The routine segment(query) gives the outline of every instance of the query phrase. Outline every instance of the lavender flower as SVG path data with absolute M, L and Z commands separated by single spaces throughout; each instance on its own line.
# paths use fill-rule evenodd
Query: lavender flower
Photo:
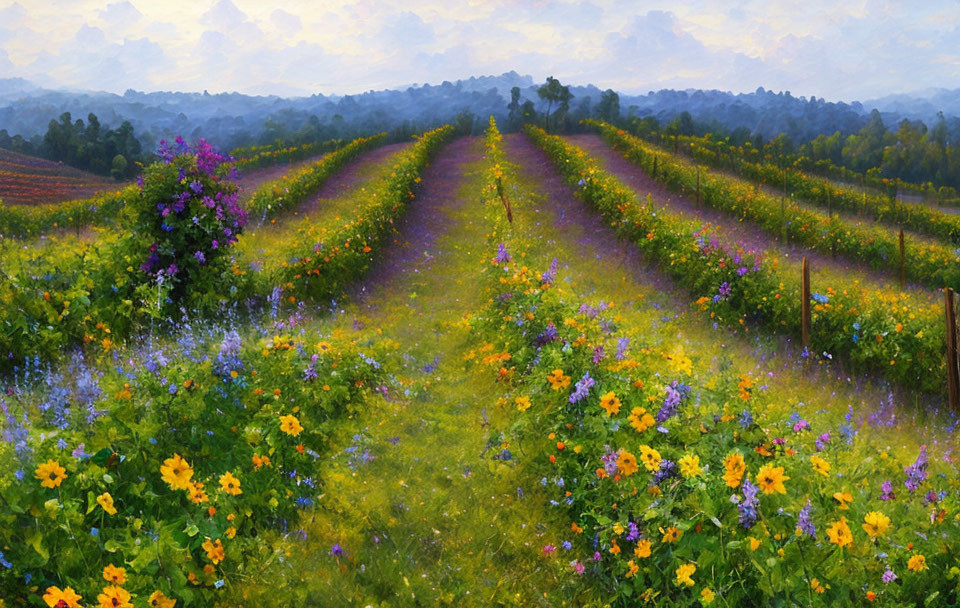
M 497 247 L 496 262 L 501 265 L 508 261 L 512 260 L 512 258 L 505 247 L 504 243 L 499 243 Z
M 816 538 L 816 529 L 811 518 L 812 506 L 810 500 L 808 499 L 805 505 L 801 510 L 798 516 L 798 522 L 797 527 L 811 538 Z
M 882 482 L 881 487 L 882 493 L 881 500 L 888 501 L 894 499 L 895 495 L 893 491 L 893 487 L 892 483 L 888 480 Z
M 888 583 L 892 582 L 898 578 L 896 574 L 888 567 L 887 567 L 881 578 L 883 583 Z
M 906 467 L 904 471 L 907 477 L 905 481 L 905 485 L 910 492 L 915 492 L 919 487 L 922 482 L 926 480 L 927 476 L 927 471 L 928 461 L 926 451 L 926 445 L 922 445 L 918 457 L 912 465 Z
M 548 270 L 541 275 L 541 283 L 549 285 L 552 284 L 556 277 L 557 269 L 558 262 L 556 257 L 554 257 L 550 266 Z
M 576 383 L 574 392 L 570 395 L 569 400 L 570 404 L 575 404 L 587 396 L 591 387 L 595 385 L 595 381 L 590 377 L 589 373 L 585 373 L 583 377 Z
M 742 527 L 749 530 L 755 523 L 758 516 L 756 507 L 758 506 L 759 502 L 757 495 L 759 491 L 758 487 L 754 485 L 747 478 L 742 485 L 744 497 L 737 507 L 739 512 L 739 521 Z

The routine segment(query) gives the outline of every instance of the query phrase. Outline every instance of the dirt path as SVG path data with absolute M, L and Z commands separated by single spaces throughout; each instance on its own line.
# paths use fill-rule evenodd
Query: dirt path
M 669 191 L 665 186 L 649 177 L 645 172 L 628 161 L 606 144 L 597 134 L 567 136 L 568 141 L 582 148 L 591 156 L 599 161 L 604 168 L 614 174 L 637 193 L 638 197 L 645 197 L 648 193 L 652 194 L 654 203 L 673 213 L 705 223 L 720 227 L 720 243 L 731 252 L 740 246 L 749 251 L 769 252 L 778 257 L 784 262 L 798 268 L 803 257 L 810 261 L 812 274 L 817 274 L 820 269 L 826 269 L 835 275 L 849 275 L 854 272 L 865 281 L 871 281 L 879 287 L 899 288 L 899 283 L 883 271 L 870 268 L 867 265 L 829 256 L 791 243 L 784 244 L 779 238 L 770 235 L 751 223 L 739 221 L 720 211 L 704 206 L 698 208 L 695 201 L 687 197 Z M 908 289 L 924 292 L 929 290 L 908 285 Z

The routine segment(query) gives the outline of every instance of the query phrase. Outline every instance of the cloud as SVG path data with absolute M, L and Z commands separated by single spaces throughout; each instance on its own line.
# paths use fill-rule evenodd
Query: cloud
M 126 28 L 138 22 L 143 16 L 141 12 L 129 1 L 123 1 L 114 3 L 108 4 L 106 9 L 98 11 L 100 19 L 113 28 Z
M 387 47 L 392 47 L 398 49 L 416 48 L 429 45 L 435 41 L 434 29 L 422 20 L 420 16 L 413 12 L 405 11 L 397 15 L 392 15 L 387 18 L 387 24 L 381 28 L 379 36 Z
M 219 0 L 214 6 L 202 15 L 200 22 L 210 28 L 221 30 L 228 30 L 235 29 L 248 20 L 247 14 L 237 8 L 230 0 Z
M 270 16 L 271 22 L 281 31 L 291 35 L 299 32 L 302 28 L 302 24 L 299 17 L 281 9 L 275 9 Z
M 76 0 L 75 4 L 19 1 L 0 9 L 0 70 L 47 85 L 51 82 L 91 89 L 171 89 L 346 93 L 515 70 L 541 80 L 549 73 L 563 80 L 636 93 L 663 87 L 700 87 L 752 92 L 758 86 L 818 97 L 852 99 L 957 83 L 960 78 L 960 15 L 953 0 L 907 3 L 895 0 L 863 0 L 851 3 L 810 0 L 805 10 L 765 0 L 669 0 L 489 0 L 455 4 L 445 0 L 289 0 L 279 8 L 253 0 L 166 0 L 163 4 L 141 0 Z

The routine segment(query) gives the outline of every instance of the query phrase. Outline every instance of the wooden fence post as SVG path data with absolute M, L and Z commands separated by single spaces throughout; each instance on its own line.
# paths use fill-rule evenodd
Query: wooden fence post
M 801 313 L 802 317 L 801 322 L 801 334 L 803 347 L 810 348 L 810 303 L 811 295 L 810 290 L 809 267 L 809 262 L 805 256 L 802 260 L 802 279 L 801 290 L 802 306 Z
M 506 197 L 503 188 L 501 178 L 497 176 L 497 191 L 500 198 L 505 208 L 508 222 L 512 224 L 512 211 L 510 203 Z
M 899 244 L 900 266 L 900 282 L 901 290 L 905 289 L 905 251 L 904 232 L 902 227 L 899 232 Z
M 948 401 L 951 410 L 955 412 L 960 410 L 960 366 L 958 366 L 957 349 L 957 335 L 955 299 L 955 294 L 951 288 L 946 288 L 945 293 L 946 348 Z

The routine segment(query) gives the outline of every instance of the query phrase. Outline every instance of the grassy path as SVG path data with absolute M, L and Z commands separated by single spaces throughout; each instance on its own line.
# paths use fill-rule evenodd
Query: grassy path
M 423 606 L 558 605 L 554 595 L 571 596 L 575 591 L 559 589 L 568 577 L 557 577 L 563 562 L 542 558 L 542 546 L 556 542 L 540 488 L 523 472 L 523 447 L 501 443 L 496 433 L 514 411 L 497 404 L 501 389 L 490 380 L 489 371 L 474 364 L 476 342 L 469 332 L 468 315 L 486 304 L 484 283 L 476 278 L 488 253 L 477 178 L 483 152 L 480 139 L 463 138 L 450 144 L 424 173 L 421 192 L 398 228 L 397 240 L 324 331 L 351 337 L 361 345 L 390 340 L 397 346 L 386 367 L 399 371 L 396 388 L 387 392 L 371 410 L 358 414 L 334 441 L 339 448 L 319 485 L 325 489 L 311 520 L 304 524 L 305 539 L 289 557 L 299 580 L 292 583 L 304 605 L 345 606 Z

